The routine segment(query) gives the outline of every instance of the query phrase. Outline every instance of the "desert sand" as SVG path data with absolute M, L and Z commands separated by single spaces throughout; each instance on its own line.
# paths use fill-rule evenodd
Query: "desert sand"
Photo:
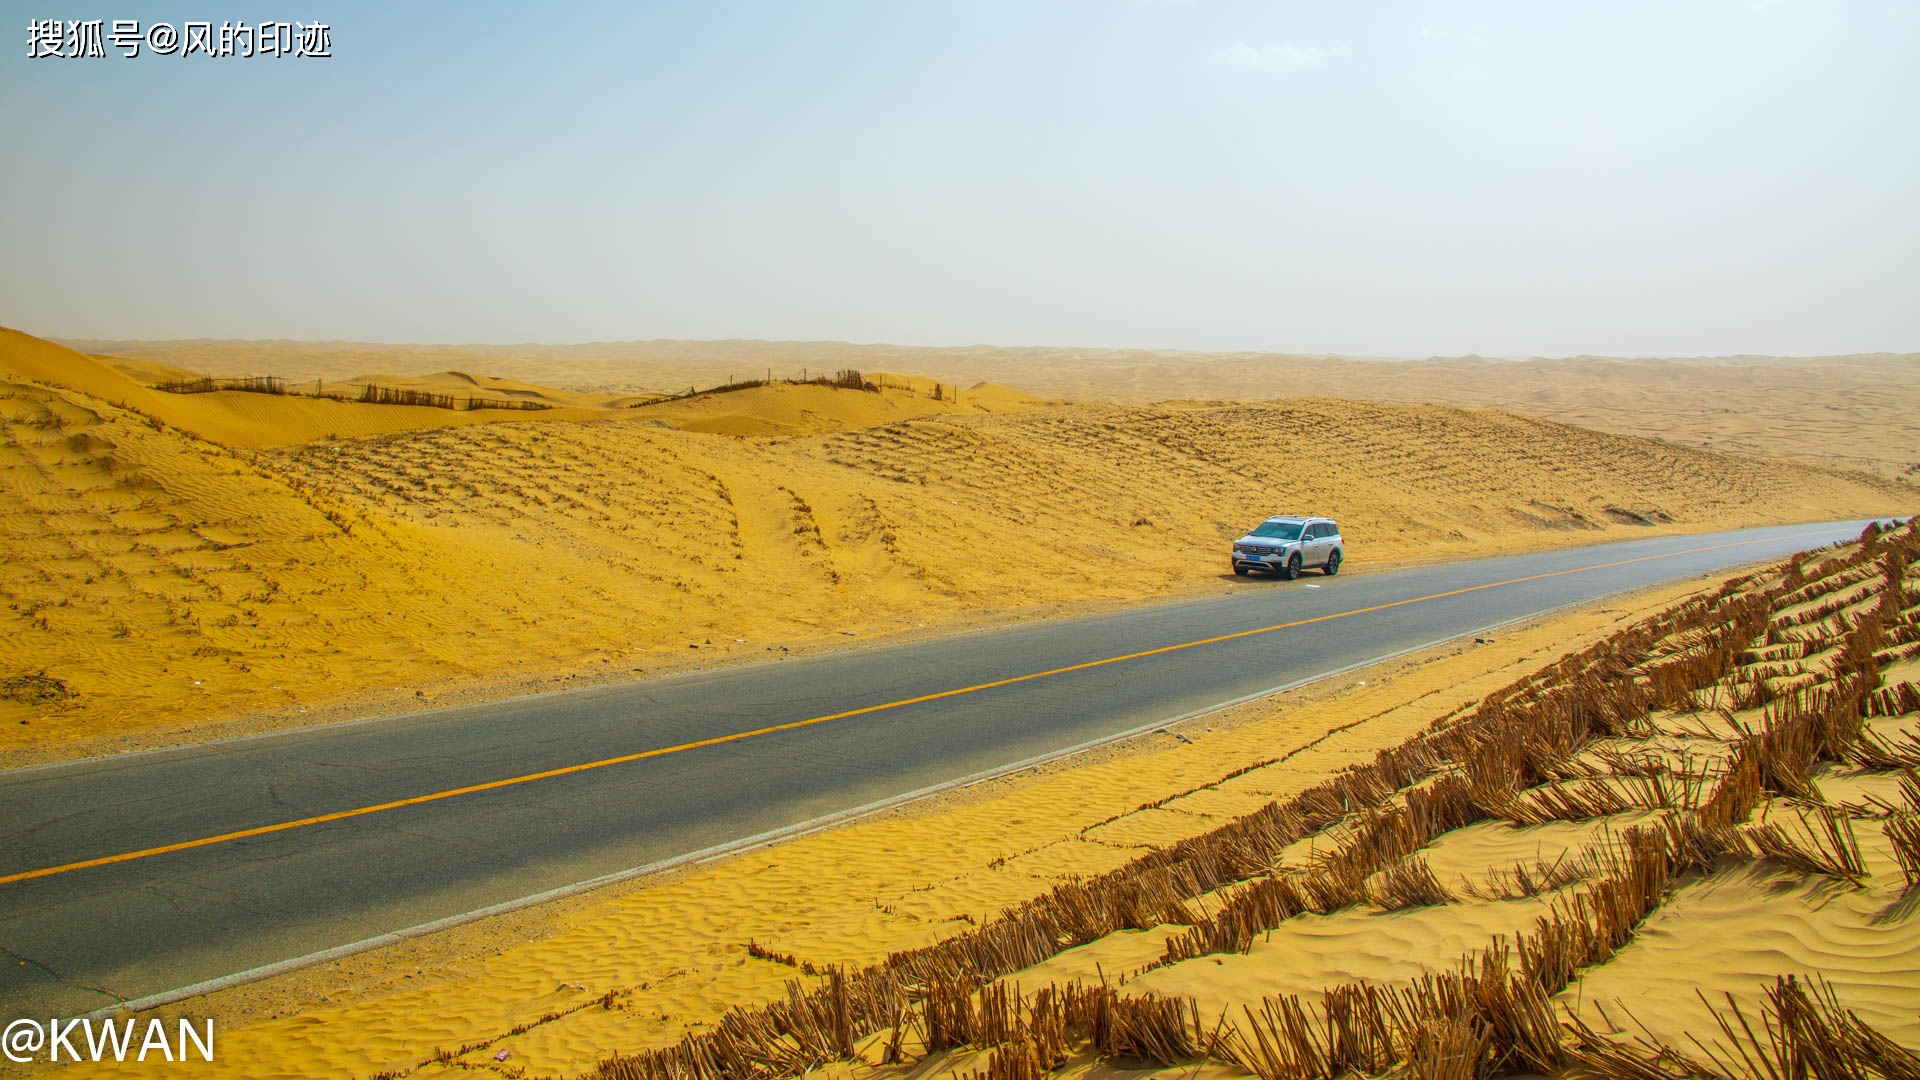
M 603 393 L 669 392 L 722 381 L 843 368 L 919 372 L 964 385 L 983 381 L 1009 385 L 1047 399 L 1143 404 L 1176 399 L 1247 401 L 1306 396 L 1398 403 L 1492 407 L 1594 429 L 1769 457 L 1781 457 L 1913 479 L 1920 470 L 1920 354 L 1879 354 L 1808 358 L 1765 357 L 1492 359 L 1470 356 L 1412 361 L 1269 353 L 1208 354 L 1163 350 L 971 347 L 922 348 L 830 342 L 660 341 L 564 346 L 386 346 L 349 343 L 191 342 L 71 342 L 83 351 L 115 354 L 114 363 L 157 362 L 220 375 L 274 374 L 297 379 L 346 379 L 371 370 L 411 374 L 465 368 Z
M 1524 550 L 1647 534 L 1898 512 L 1914 503 L 1913 488 L 1869 475 L 1689 449 L 1490 411 L 1300 399 L 1247 406 L 1049 404 L 1007 388 L 875 375 L 880 391 L 783 384 L 645 405 L 467 374 L 422 378 L 412 389 L 543 395 L 543 411 L 384 405 L 246 392 L 161 393 L 98 359 L 9 330 L 0 339 L 6 442 L 0 449 L 0 588 L 12 617 L 3 626 L 0 761 L 14 763 L 143 746 L 237 730 L 649 674 L 974 622 L 1231 587 L 1224 545 L 1257 520 L 1284 509 L 1337 516 L 1356 572 L 1401 561 Z M 1064 536 L 1084 557 L 1060 559 Z
M 771 848 L 176 1007 L 228 1025 L 218 1076 L 433 1076 L 478 1069 L 509 1075 L 690 1076 L 687 1054 L 755 1054 L 764 1075 L 861 1077 L 1196 1076 L 1474 1075 L 1500 1059 L 1507 1071 L 1660 1077 L 1688 1068 L 1753 1076 L 1784 1001 L 1798 1052 L 1824 1047 L 1865 1076 L 1911 1076 L 1920 1042 L 1920 929 L 1911 904 L 1920 875 L 1920 642 L 1920 530 L 1791 561 L 1764 572 L 1653 590 L 1191 721 L 1178 730 Z M 1735 1005 L 1757 1034 L 1743 1042 Z
M 1904 1076 L 1919 1040 L 1920 778 L 1920 579 L 1913 529 L 1749 575 L 1680 584 L 1388 664 L 835 830 L 333 963 L 164 1011 L 221 1018 L 220 1076 L 695 1075 L 689 1062 L 746 1053 L 764 1076 L 902 1080 L 1152 1075 L 1286 1080 L 1355 1071 L 1467 1078 L 1502 1054 L 1502 1069 L 1659 1078 L 1687 1068 L 1744 1076 L 1733 1003 L 1755 1024 L 1790 1013 L 1800 1042 L 1827 1039 L 1865 1075 Z M 273 368 L 218 366 L 228 346 L 97 357 L 0 330 L 0 587 L 15 618 L 1 631 L 0 761 L 46 760 L 362 712 L 617 679 L 964 625 L 1235 587 L 1223 544 L 1280 509 L 1336 515 L 1356 569 L 1673 532 L 1911 510 L 1896 448 L 1758 457 L 1576 426 L 1506 411 L 1325 396 L 1227 402 L 1198 373 L 1167 400 L 1064 401 L 1058 388 L 895 374 L 861 356 L 874 390 L 786 382 L 668 400 L 675 389 L 584 378 L 621 358 L 550 351 L 574 378 L 514 366 L 520 353 L 285 345 Z M 168 393 L 152 387 L 211 375 L 285 377 L 297 393 Z M 539 408 L 363 404 L 365 386 Z M 1096 537 L 1103 564 L 1058 562 L 1060 537 Z M 1770 445 L 1794 429 L 1754 408 L 1739 418 Z

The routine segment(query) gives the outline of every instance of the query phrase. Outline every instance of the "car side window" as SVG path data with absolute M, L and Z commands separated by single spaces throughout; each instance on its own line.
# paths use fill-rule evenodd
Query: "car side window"
M 1321 539 L 1326 535 L 1325 528 L 1322 524 L 1317 523 L 1310 526 L 1308 539 Z

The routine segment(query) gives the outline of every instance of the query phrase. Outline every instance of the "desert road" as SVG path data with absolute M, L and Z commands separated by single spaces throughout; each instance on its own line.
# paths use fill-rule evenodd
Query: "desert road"
M 172 749 L 0 773 L 0 1014 L 74 1015 L 334 949 L 831 815 L 1117 734 L 1416 647 L 1608 594 L 1856 537 L 1864 521 L 1660 538 L 1337 578 L 1245 579 L 1226 595 L 1064 620 Z M 1365 569 L 1365 550 L 1354 549 L 1348 566 Z

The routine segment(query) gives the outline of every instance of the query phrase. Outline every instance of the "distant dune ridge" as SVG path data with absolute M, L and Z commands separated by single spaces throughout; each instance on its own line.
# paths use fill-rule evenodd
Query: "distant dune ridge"
M 1309 399 L 1227 406 L 1046 405 L 1009 389 L 953 386 L 892 376 L 885 392 L 781 384 L 636 408 L 565 405 L 534 413 L 376 405 L 228 391 L 185 395 L 151 391 L 112 366 L 18 332 L 0 332 L 0 540 L 6 694 L 0 697 L 0 751 L 70 753 L 119 738 L 165 740 L 244 712 L 290 719 L 319 704 L 404 688 L 426 702 L 457 685 L 629 676 L 720 655 L 740 657 L 1005 612 L 1227 587 L 1225 543 L 1262 516 L 1286 509 L 1338 516 L 1357 570 L 1395 560 L 1502 552 L 1674 531 L 1911 510 L 1913 488 L 1862 474 L 1707 452 L 1482 410 Z
M 1470 356 L 1413 361 L 1270 353 L 1218 353 L 1090 348 L 912 347 L 825 342 L 654 341 L 555 346 L 400 346 L 353 343 L 71 341 L 79 349 L 224 375 L 272 374 L 299 380 L 349 378 L 371 370 L 411 374 L 467 368 L 600 393 L 662 392 L 735 379 L 843 368 L 916 372 L 967 386 L 981 381 L 1007 385 L 1044 398 L 1138 404 L 1175 399 L 1248 401 L 1301 396 L 1496 407 L 1586 427 L 1712 448 L 1920 477 L 1920 354 L 1874 354 L 1808 358 L 1746 356 L 1670 359 L 1586 357 L 1516 361 Z

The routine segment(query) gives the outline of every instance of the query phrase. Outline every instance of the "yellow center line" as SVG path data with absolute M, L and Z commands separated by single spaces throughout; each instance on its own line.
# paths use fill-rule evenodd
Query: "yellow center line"
M 2 885 L 344 820 L 406 807 L 740 741 L 879 712 L 1259 635 L 1507 586 L 1573 574 L 1763 542 L 1774 538 L 1762 538 L 1707 546 L 1519 577 L 1154 648 L 769 726 L 385 802 L 137 850 L 0 876 Z

